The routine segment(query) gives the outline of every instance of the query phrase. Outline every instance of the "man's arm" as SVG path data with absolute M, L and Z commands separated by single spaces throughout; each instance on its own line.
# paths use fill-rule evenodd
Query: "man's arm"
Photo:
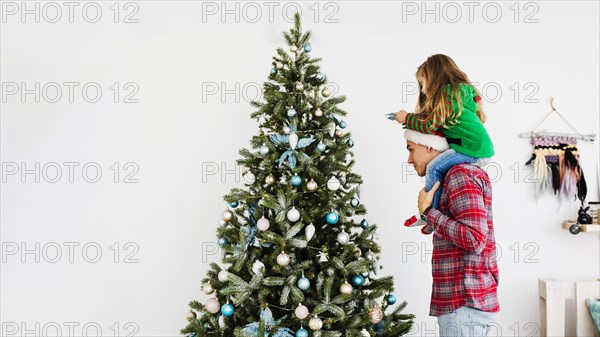
M 485 182 L 480 181 L 479 175 L 474 175 L 471 169 L 464 167 L 458 167 L 448 173 L 447 180 L 447 184 L 445 187 L 450 211 L 453 216 L 452 218 L 435 209 L 431 209 L 427 215 L 428 222 L 434 226 L 436 232 L 445 239 L 466 250 L 474 252 L 478 254 L 482 252 L 486 245 L 487 235 L 489 231 L 487 221 L 487 213 L 484 201 L 484 194 L 481 188 Z

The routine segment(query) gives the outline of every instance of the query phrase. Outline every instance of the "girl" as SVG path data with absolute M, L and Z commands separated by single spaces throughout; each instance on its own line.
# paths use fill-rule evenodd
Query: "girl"
M 418 69 L 416 75 L 420 90 L 415 114 L 401 110 L 395 113 L 390 114 L 390 119 L 394 119 L 405 127 L 423 133 L 431 134 L 441 131 L 448 141 L 450 148 L 439 155 L 427 165 L 425 190 L 429 191 L 436 181 L 440 181 L 440 188 L 434 193 L 433 207 L 438 208 L 444 176 L 452 166 L 463 163 L 468 163 L 480 165 L 487 163 L 494 154 L 493 144 L 483 124 L 486 118 L 481 105 L 481 98 L 477 89 L 473 86 L 465 73 L 461 71 L 451 58 L 442 54 L 437 54 L 429 57 Z M 414 216 L 405 221 L 405 226 L 427 225 L 419 216 Z M 434 230 L 428 225 L 423 227 L 421 231 L 425 234 L 429 234 Z

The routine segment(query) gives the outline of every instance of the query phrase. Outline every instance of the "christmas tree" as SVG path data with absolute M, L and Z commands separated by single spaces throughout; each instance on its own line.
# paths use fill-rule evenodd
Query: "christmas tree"
M 234 188 L 223 198 L 227 202 L 217 234 L 224 267 L 212 262 L 206 278 L 202 280 L 203 293 L 213 296 L 205 302 L 191 301 L 187 326 L 180 332 L 188 336 L 205 336 L 242 337 L 249 336 L 300 337 L 369 336 L 396 337 L 408 333 L 413 323 L 413 315 L 401 313 L 407 302 L 395 305 L 393 277 L 378 277 L 380 247 L 377 242 L 377 226 L 365 220 L 366 208 L 359 201 L 359 187 L 362 182 L 361 176 L 351 171 L 354 162 L 351 150 L 353 142 L 342 117 L 348 114 L 337 106 L 346 100 L 344 96 L 332 96 L 326 87 L 327 77 L 321 72 L 318 63 L 321 59 L 311 57 L 310 31 L 302 33 L 300 16 L 296 14 L 294 28 L 283 34 L 290 53 L 279 47 L 263 91 L 263 101 L 251 103 L 258 110 L 250 115 L 260 123 L 260 132 L 251 139 L 252 150 L 242 148 L 238 162 L 242 167 L 246 188 Z

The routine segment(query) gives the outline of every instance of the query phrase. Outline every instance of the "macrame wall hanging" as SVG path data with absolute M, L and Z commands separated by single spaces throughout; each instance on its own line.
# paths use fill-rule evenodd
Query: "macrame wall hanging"
M 584 135 L 580 133 L 554 108 L 553 101 L 551 97 L 551 105 L 552 109 L 531 132 L 521 134 L 521 138 L 531 138 L 531 143 L 533 146 L 533 153 L 526 165 L 532 166 L 536 183 L 536 198 L 546 192 L 552 192 L 556 195 L 575 200 L 579 199 L 583 203 L 585 201 L 587 193 L 587 186 L 584 174 L 579 162 L 580 154 L 577 147 L 578 140 L 582 140 L 593 142 L 595 138 L 596 134 Z M 553 113 L 558 114 L 563 121 L 577 133 L 575 134 L 569 134 L 549 132 L 536 132 L 537 128 Z

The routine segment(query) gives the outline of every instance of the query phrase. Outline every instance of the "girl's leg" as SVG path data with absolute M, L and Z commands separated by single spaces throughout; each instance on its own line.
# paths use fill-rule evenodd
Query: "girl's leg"
M 456 152 L 454 149 L 450 149 L 443 152 L 435 158 L 427 165 L 426 176 L 426 183 L 425 190 L 428 191 L 432 188 L 436 181 L 440 181 L 440 185 L 434 194 L 433 207 L 438 209 L 441 196 L 442 185 L 443 185 L 445 175 L 454 165 L 466 163 L 468 164 L 475 163 L 482 165 L 488 163 L 480 159 Z

